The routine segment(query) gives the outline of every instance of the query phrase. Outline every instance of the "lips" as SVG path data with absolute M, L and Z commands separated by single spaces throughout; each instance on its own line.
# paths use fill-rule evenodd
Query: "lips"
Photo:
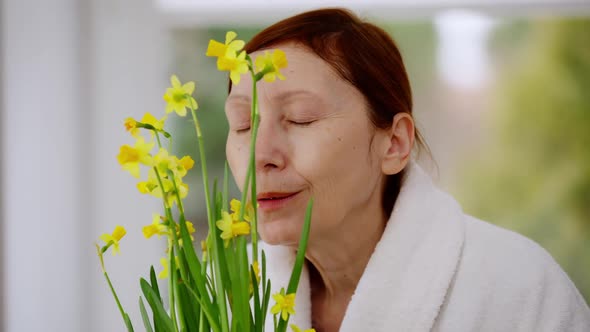
M 266 211 L 271 211 L 280 209 L 286 207 L 300 192 L 264 192 L 257 195 L 257 201 L 261 210 Z

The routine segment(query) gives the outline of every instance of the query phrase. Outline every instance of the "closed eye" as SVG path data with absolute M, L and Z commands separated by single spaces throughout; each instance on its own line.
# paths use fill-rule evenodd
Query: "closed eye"
M 246 128 L 236 129 L 236 131 L 235 129 L 236 133 L 240 134 L 249 132 L 250 131 L 250 127 L 248 127 Z
M 295 125 L 300 126 L 307 126 L 315 122 L 314 120 L 310 121 L 295 121 L 289 120 L 288 122 Z

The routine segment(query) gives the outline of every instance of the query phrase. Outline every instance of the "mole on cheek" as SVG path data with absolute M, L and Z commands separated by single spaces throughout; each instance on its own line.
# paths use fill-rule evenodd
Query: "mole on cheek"
M 341 142 L 342 140 L 342 138 L 341 137 L 336 138 L 339 139 L 337 140 Z

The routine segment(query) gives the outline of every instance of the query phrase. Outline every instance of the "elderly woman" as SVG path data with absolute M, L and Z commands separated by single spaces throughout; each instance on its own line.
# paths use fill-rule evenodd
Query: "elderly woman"
M 590 331 L 590 310 L 575 286 L 547 252 L 526 238 L 464 214 L 455 200 L 435 187 L 428 176 L 412 159 L 412 152 L 422 141 L 414 126 L 410 85 L 399 50 L 391 38 L 379 27 L 363 21 L 346 10 L 327 9 L 303 13 L 272 25 L 255 36 L 244 48 L 255 56 L 266 49 L 281 48 L 288 57 L 287 80 L 271 84 L 259 83 L 259 101 L 261 117 L 256 148 L 256 171 L 258 182 L 259 230 L 268 259 L 269 275 L 275 285 L 286 285 L 291 270 L 308 200 L 314 198 L 311 233 L 306 255 L 307 261 L 296 297 L 296 313 L 292 320 L 302 327 L 312 326 L 319 331 Z M 226 150 L 228 161 L 238 184 L 244 183 L 249 152 L 251 81 L 232 87 L 225 107 L 230 127 Z

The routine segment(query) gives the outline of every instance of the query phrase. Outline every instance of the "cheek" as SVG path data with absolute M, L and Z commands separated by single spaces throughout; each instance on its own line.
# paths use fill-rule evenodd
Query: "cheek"
M 318 131 L 299 138 L 294 142 L 296 158 L 294 158 L 295 167 L 300 170 L 303 176 L 309 177 L 310 181 L 314 182 L 323 178 L 337 176 L 343 174 L 352 173 L 370 166 L 369 135 L 368 131 L 361 130 L 362 125 L 357 126 L 346 124 L 334 124 L 336 125 L 327 126 Z
M 346 123 L 341 123 L 325 128 L 320 132 L 299 140 L 296 144 L 296 158 L 294 158 L 295 167 L 298 171 L 310 184 L 313 194 L 323 201 L 339 205 L 353 205 L 357 204 L 356 200 L 363 200 L 371 191 L 374 183 L 373 178 L 379 176 L 379 168 L 374 165 L 378 163 L 371 162 L 371 153 L 369 144 L 370 136 L 369 130 L 361 125 Z
M 234 177 L 237 183 L 238 188 L 241 190 L 243 189 L 244 180 L 246 176 L 248 159 L 249 155 L 248 150 L 248 145 L 244 144 L 240 139 L 231 134 L 228 137 L 226 144 L 226 156 L 230 170 Z

